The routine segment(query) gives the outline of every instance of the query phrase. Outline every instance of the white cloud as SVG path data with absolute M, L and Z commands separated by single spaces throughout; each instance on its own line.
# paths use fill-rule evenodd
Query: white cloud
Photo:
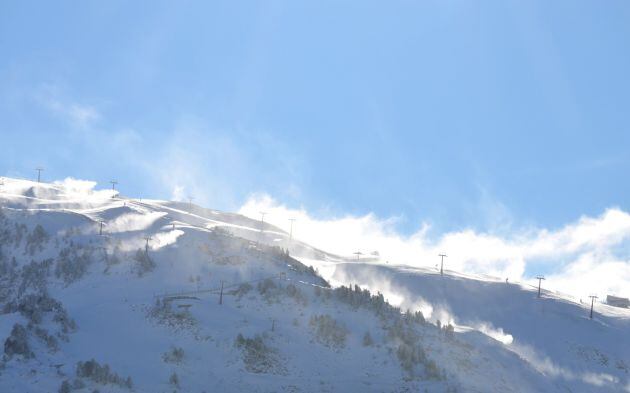
M 196 115 L 183 113 L 174 120 L 174 124 L 150 130 L 116 126 L 96 106 L 85 103 L 83 98 L 73 96 L 64 85 L 45 84 L 30 92 L 28 98 L 64 123 L 64 133 L 73 146 L 80 144 L 81 153 L 112 163 L 112 171 L 130 170 L 134 175 L 143 177 L 144 186 L 153 188 L 155 196 L 183 201 L 193 196 L 195 203 L 225 210 L 233 210 L 239 206 L 246 193 L 263 185 L 281 183 L 275 189 L 293 198 L 300 197 L 301 191 L 296 180 L 300 175 L 301 159 L 291 151 L 291 146 L 275 139 L 263 130 L 243 130 L 237 126 L 225 129 L 216 127 L 209 121 Z M 125 192 L 124 179 L 118 175 L 121 185 L 121 192 Z M 107 107 L 107 101 L 97 99 L 99 106 Z
M 80 126 L 84 127 L 100 118 L 100 114 L 94 107 L 85 105 L 75 104 L 71 104 L 63 109 L 71 121 Z
M 434 240 L 428 237 L 429 224 L 423 224 L 418 231 L 408 236 L 402 235 L 395 230 L 396 219 L 380 219 L 373 214 L 361 216 L 346 216 L 323 219 L 313 217 L 303 209 L 291 209 L 279 203 L 267 195 L 257 195 L 250 198 L 240 209 L 240 213 L 258 219 L 260 210 L 268 212 L 265 220 L 288 231 L 289 218 L 295 218 L 294 237 L 322 249 L 341 255 L 350 256 L 357 250 L 367 253 L 379 251 L 382 263 L 386 261 L 413 266 L 433 267 L 439 261 L 437 254 L 444 252 L 448 254 L 445 264 L 448 269 L 465 273 L 490 275 L 503 279 L 507 277 L 512 281 L 532 279 L 527 274 L 533 275 L 539 272 L 547 274 L 546 287 L 584 298 L 592 292 L 601 296 L 608 294 L 630 296 L 630 214 L 617 208 L 608 209 L 598 217 L 584 217 L 557 230 L 533 229 L 512 230 L 509 234 L 500 235 L 466 230 L 446 233 Z
M 77 128 L 84 129 L 92 125 L 95 121 L 99 120 L 101 116 L 99 112 L 94 106 L 75 102 L 62 98 L 60 89 L 55 86 L 46 85 L 36 95 L 36 100 L 53 113 Z

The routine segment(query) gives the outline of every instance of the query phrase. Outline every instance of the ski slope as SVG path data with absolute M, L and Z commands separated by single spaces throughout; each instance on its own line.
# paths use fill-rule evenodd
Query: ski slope
M 590 391 L 603 386 L 613 386 L 621 391 L 629 391 L 630 355 L 630 310 L 618 308 L 599 303 L 594 304 L 594 318 L 589 319 L 590 299 L 578 300 L 542 289 L 541 298 L 537 298 L 537 287 L 522 283 L 511 283 L 487 277 L 466 275 L 446 270 L 443 276 L 435 269 L 356 262 L 344 262 L 340 263 L 320 262 L 319 270 L 332 284 L 355 283 L 373 291 L 380 291 L 394 304 L 404 309 L 420 309 L 429 318 L 434 321 L 450 322 L 462 331 L 477 330 L 503 343 L 505 347 L 517 354 L 542 373 L 556 380 L 558 385 L 573 391 Z M 310 263 L 319 264 L 315 259 Z
M 5 355 L 0 366 L 0 392 L 55 392 L 67 382 L 72 392 L 129 391 L 128 386 L 77 375 L 78 363 L 94 359 L 124 379 L 131 376 L 134 392 L 192 391 L 381 392 L 414 391 L 447 392 L 630 391 L 628 379 L 630 318 L 626 311 L 597 305 L 595 319 L 589 320 L 586 305 L 546 291 L 539 300 L 531 287 L 449 272 L 442 276 L 431 270 L 350 260 L 293 240 L 289 257 L 281 249 L 289 247 L 288 233 L 258 220 L 184 203 L 123 197 L 113 190 L 94 190 L 81 184 L 50 184 L 5 178 L 0 188 L 0 260 L 6 268 L 0 277 L 0 340 L 5 343 Z M 77 326 L 66 333 L 59 309 L 42 311 L 40 320 L 18 306 L 30 295 L 45 295 L 59 302 Z M 6 343 L 17 323 L 26 328 L 25 340 L 34 356 L 6 355 Z M 399 310 L 368 297 L 357 288 L 345 293 L 328 286 L 355 285 L 380 293 Z M 421 311 L 428 322 L 412 322 L 402 313 L 406 310 Z M 57 348 L 46 340 L 42 330 L 57 338 Z M 410 340 L 424 355 L 408 354 Z M 455 332 L 451 336 L 437 322 L 453 325 Z M 185 354 L 175 361 L 170 354 L 175 347 Z M 372 343 L 364 344 L 368 332 Z

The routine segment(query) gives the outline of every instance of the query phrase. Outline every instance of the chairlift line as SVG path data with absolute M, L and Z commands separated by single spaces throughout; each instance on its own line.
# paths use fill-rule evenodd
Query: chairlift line
M 590 295 L 591 300 L 590 317 L 588 318 L 593 319 L 593 312 L 594 304 L 594 300 L 598 298 L 598 296 L 594 295 Z
M 538 279 L 538 292 L 537 297 L 540 298 L 541 296 L 541 281 L 546 279 L 545 278 L 544 276 L 537 276 L 536 279 Z
M 439 254 L 440 258 L 441 256 L 440 274 L 443 275 L 443 262 L 445 257 L 447 257 L 447 255 L 445 254 Z
M 35 169 L 38 173 L 37 182 L 40 183 L 41 179 L 41 172 L 44 171 L 44 168 L 40 166 L 41 167 L 36 167 Z

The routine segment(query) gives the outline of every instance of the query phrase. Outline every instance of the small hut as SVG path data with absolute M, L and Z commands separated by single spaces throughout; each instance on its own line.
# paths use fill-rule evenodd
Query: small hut
M 618 297 L 610 295 L 607 295 L 606 302 L 609 305 L 616 307 L 626 308 L 630 308 L 630 299 L 626 298 Z

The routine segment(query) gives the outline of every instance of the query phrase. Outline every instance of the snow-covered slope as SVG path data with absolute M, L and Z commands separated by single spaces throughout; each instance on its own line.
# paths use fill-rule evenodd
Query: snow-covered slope
M 465 275 L 445 270 L 443 277 L 437 270 L 367 263 L 336 263 L 311 261 L 323 271 L 330 283 L 355 283 L 371 290 L 383 292 L 388 300 L 403 309 L 421 310 L 430 321 L 450 322 L 458 331 L 477 330 L 503 343 L 505 348 L 519 355 L 558 386 L 573 391 L 596 391 L 604 387 L 621 391 L 630 391 L 630 310 L 613 307 L 599 303 L 595 303 L 593 319 L 589 319 L 590 299 L 577 299 L 542 289 L 541 298 L 537 298 L 537 288 L 523 283 L 511 283 L 487 277 Z
M 289 246 L 287 234 L 278 228 L 236 214 L 221 212 L 183 203 L 125 198 L 109 190 L 97 191 L 69 184 L 46 184 L 6 178 L 0 188 L 0 338 L 4 352 L 0 367 L 0 392 L 134 391 L 138 392 L 299 391 L 439 391 L 622 391 L 628 387 L 628 315 L 598 314 L 594 321 L 587 320 L 583 307 L 549 295 L 537 300 L 531 289 L 449 274 L 443 277 L 427 271 L 352 262 L 293 240 L 290 257 L 284 249 Z M 313 265 L 334 285 L 334 289 L 309 266 Z M 358 284 L 362 287 L 338 288 L 342 284 Z M 384 302 L 391 301 L 408 314 Z

